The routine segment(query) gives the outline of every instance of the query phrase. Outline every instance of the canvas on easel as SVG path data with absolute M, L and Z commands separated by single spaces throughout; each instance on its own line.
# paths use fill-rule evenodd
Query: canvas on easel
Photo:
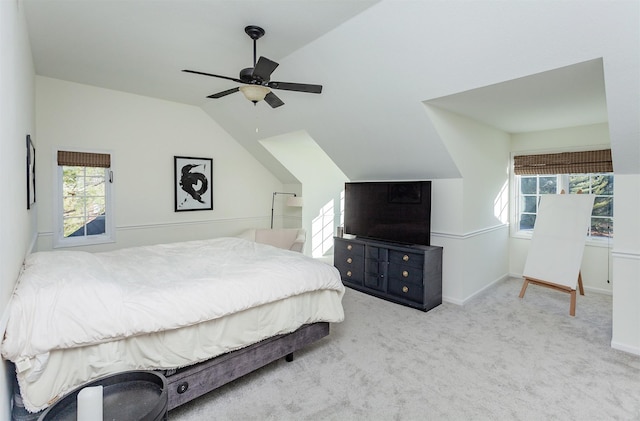
M 570 315 L 575 316 L 575 309 L 576 287 L 580 287 L 580 293 L 584 295 L 580 270 L 594 199 L 593 195 L 580 194 L 545 195 L 541 197 L 529 251 L 523 272 L 524 282 L 520 295 L 521 299 L 524 295 L 528 284 L 531 283 L 570 293 L 571 294 Z

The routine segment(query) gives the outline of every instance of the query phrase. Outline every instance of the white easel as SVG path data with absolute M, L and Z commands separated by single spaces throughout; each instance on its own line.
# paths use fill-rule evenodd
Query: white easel
M 523 273 L 524 283 L 519 296 L 523 298 L 529 282 L 571 294 L 570 315 L 575 317 L 576 299 L 576 286 L 583 296 L 584 291 L 580 269 L 586 238 L 586 230 L 588 229 L 594 201 L 594 195 L 573 194 L 569 195 L 560 195 L 545 195 L 541 198 L 529 251 Z

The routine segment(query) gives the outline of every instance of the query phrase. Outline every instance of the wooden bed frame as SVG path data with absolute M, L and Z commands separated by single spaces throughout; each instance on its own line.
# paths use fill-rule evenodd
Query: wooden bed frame
M 205 394 L 270 363 L 284 356 L 288 362 L 293 361 L 293 353 L 321 339 L 329 334 L 330 326 L 328 322 L 318 322 L 305 325 L 293 332 L 269 338 L 241 349 L 228 353 L 194 365 L 175 370 L 160 370 L 156 371 L 166 377 L 168 392 L 168 411 Z M 12 410 L 12 421 L 36 421 L 44 410 L 33 414 L 26 411 L 21 403 L 17 382 L 14 376 L 14 402 Z
M 251 372 L 283 357 L 289 362 L 293 360 L 293 353 L 322 338 L 329 334 L 329 322 L 319 322 L 312 324 L 304 325 L 294 332 L 270 338 L 249 346 L 214 358 L 195 365 L 176 370 L 160 372 L 167 378 L 168 392 L 168 410 L 173 409 Z

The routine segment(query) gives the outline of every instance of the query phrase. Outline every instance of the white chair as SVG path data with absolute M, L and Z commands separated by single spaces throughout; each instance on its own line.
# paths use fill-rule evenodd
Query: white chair
M 285 228 L 281 229 L 250 229 L 243 232 L 236 237 L 259 243 L 272 245 L 279 248 L 300 252 L 302 252 L 306 238 L 306 230 L 299 228 Z

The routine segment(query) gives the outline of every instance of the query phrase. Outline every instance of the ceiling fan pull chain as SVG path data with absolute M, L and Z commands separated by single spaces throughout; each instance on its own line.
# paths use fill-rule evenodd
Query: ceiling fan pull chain
M 256 134 L 259 133 L 259 113 L 258 109 L 255 109 L 255 132 Z M 255 102 L 254 105 L 256 105 Z

